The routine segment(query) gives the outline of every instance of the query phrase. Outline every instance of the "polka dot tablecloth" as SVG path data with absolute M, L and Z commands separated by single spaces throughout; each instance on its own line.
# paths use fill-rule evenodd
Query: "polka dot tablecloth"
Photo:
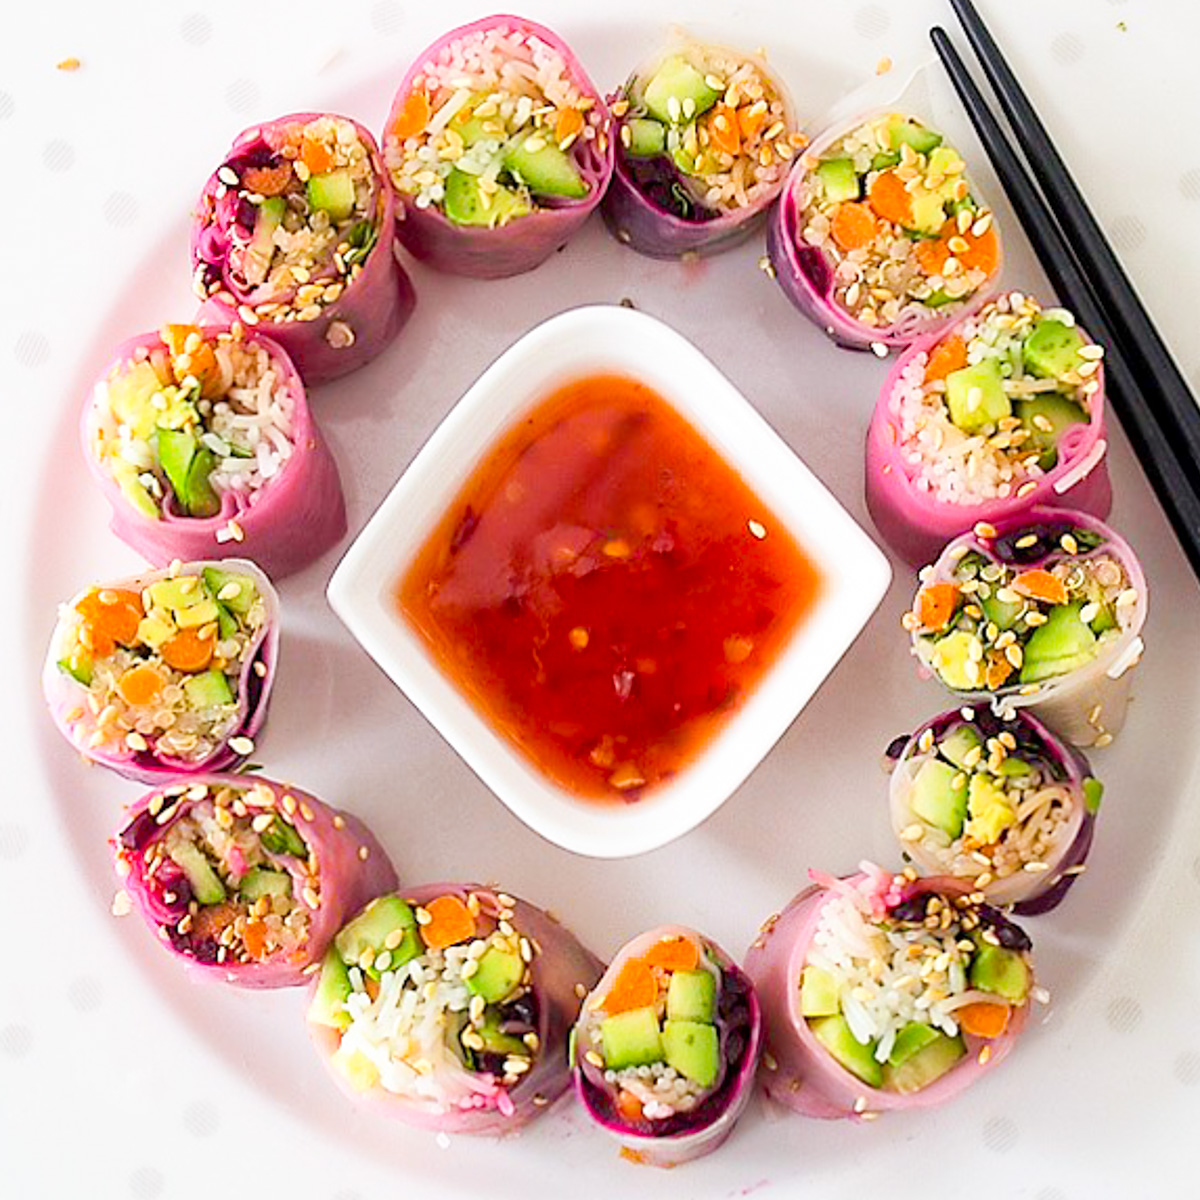
M 107 840 L 138 788 L 74 759 L 43 714 L 37 679 L 56 604 L 90 581 L 135 571 L 137 558 L 114 539 L 81 465 L 76 414 L 110 347 L 130 334 L 192 315 L 186 220 L 204 179 L 240 128 L 283 112 L 327 106 L 379 130 L 407 61 L 444 29 L 488 11 L 456 0 L 429 7 L 382 0 L 254 5 L 85 4 L 25 8 L 0 45 L 0 143 L 6 168 L 1 390 L 9 433 L 2 500 L 11 551 L 1 619 L 9 667 L 2 695 L 9 774 L 0 802 L 0 1195 L 196 1199 L 262 1188 L 312 1200 L 524 1195 L 919 1197 L 947 1193 L 1060 1200 L 1196 1193 L 1194 1133 L 1200 1113 L 1200 627 L 1197 591 L 1120 431 L 1112 444 L 1116 524 L 1142 555 L 1152 592 L 1147 652 L 1125 734 L 1093 761 L 1108 788 L 1090 869 L 1060 911 L 1029 923 L 1050 997 L 1010 1061 L 949 1110 L 897 1115 L 860 1128 L 782 1117 L 755 1103 L 730 1142 L 711 1158 L 667 1174 L 630 1165 L 566 1103 L 517 1139 L 495 1144 L 428 1136 L 356 1111 L 331 1084 L 306 1042 L 302 994 L 246 995 L 191 981 L 133 918 L 115 919 Z M 557 851 L 515 822 L 363 655 L 326 606 L 322 590 L 343 546 L 284 586 L 284 646 L 275 707 L 256 756 L 273 773 L 364 815 L 394 855 L 403 880 L 482 876 L 554 909 L 604 956 L 646 926 L 677 920 L 703 929 L 740 956 L 761 921 L 803 886 L 809 866 L 848 871 L 863 857 L 894 863 L 878 756 L 889 740 L 944 706 L 937 688 L 916 679 L 898 626 L 913 580 L 902 566 L 878 615 L 794 727 L 723 810 L 679 843 L 630 862 L 597 863 Z M 486 284 L 442 278 L 413 265 L 418 311 L 398 342 L 373 365 L 312 397 L 343 474 L 353 533 L 460 394 L 504 347 L 539 321 L 574 304 L 631 300 L 695 340 L 863 523 L 861 442 L 884 365 L 830 346 L 758 269 L 760 239 L 700 266 L 650 262 L 618 247 L 594 220 L 566 250 L 529 277 Z M 1200 282 L 1199 16 L 1189 6 L 1139 0 L 981 3 L 1193 385 L 1200 384 L 1194 293 Z M 571 4 L 540 1 L 521 9 L 561 31 L 605 89 L 651 52 L 675 20 L 702 37 L 768 49 L 813 133 L 852 90 L 909 77 L 968 156 L 980 154 L 927 49 L 927 27 L 952 15 L 935 0 L 834 5 L 814 1 Z M 1008 283 L 1038 291 L 1045 281 L 1010 219 Z

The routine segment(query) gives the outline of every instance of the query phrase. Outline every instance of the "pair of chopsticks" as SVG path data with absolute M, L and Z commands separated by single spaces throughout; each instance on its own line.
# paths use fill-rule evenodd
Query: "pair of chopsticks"
M 950 0 L 1031 169 L 1024 164 L 942 27 L 931 29 L 932 39 L 1018 217 L 1058 295 L 1105 350 L 1107 395 L 1198 581 L 1200 577 L 1200 408 L 1034 109 L 971 0 Z

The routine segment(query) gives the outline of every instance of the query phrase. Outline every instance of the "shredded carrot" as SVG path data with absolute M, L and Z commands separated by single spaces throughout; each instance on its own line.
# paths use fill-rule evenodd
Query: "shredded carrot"
M 215 638 L 211 632 L 206 638 L 195 628 L 184 628 L 163 643 L 159 650 L 160 655 L 169 666 L 184 672 L 197 672 L 207 669 L 213 657 L 215 645 Z
M 868 245 L 876 236 L 876 221 L 869 207 L 860 202 L 844 202 L 835 209 L 831 221 L 831 233 L 835 241 L 845 250 L 857 249 Z
M 936 344 L 930 353 L 925 374 L 925 382 L 943 379 L 952 372 L 967 366 L 966 344 L 963 339 L 957 335 L 951 335 Z
M 160 337 L 170 352 L 173 383 L 180 384 L 187 375 L 194 376 L 201 385 L 201 394 L 209 399 L 215 397 L 221 389 L 221 374 L 212 344 L 198 326 L 185 324 L 167 324 L 160 331 Z M 193 349 L 187 350 L 188 339 L 194 334 Z
M 130 590 L 101 588 L 92 590 L 77 603 L 76 609 L 84 618 L 90 632 L 92 651 L 101 657 L 111 654 L 117 643 L 131 647 L 136 643 L 138 627 L 143 616 L 143 611 L 140 594 Z
M 141 706 L 151 703 L 160 693 L 164 685 L 162 677 L 156 669 L 148 665 L 139 665 L 126 672 L 118 682 L 118 690 L 127 703 L 133 706 Z
M 584 122 L 582 114 L 577 108 L 571 107 L 559 108 L 556 115 L 554 136 L 556 142 L 561 143 L 573 135 L 577 135 L 582 131 Z
M 917 595 L 916 614 L 920 626 L 927 630 L 936 630 L 944 628 L 949 622 L 953 615 L 959 591 L 956 583 L 942 582 L 923 585 Z
M 1036 568 L 1019 573 L 1012 581 L 1012 589 L 1020 594 L 1055 605 L 1067 603 L 1067 591 L 1065 585 L 1059 578 L 1042 568 Z
M 989 277 L 996 271 L 999 260 L 999 244 L 994 230 L 990 225 L 981 235 L 975 236 L 969 228 L 965 233 L 959 233 L 955 220 L 951 218 L 943 227 L 937 238 L 924 240 L 918 243 L 915 251 L 918 264 L 923 272 L 930 276 L 943 274 L 947 261 L 953 255 L 948 243 L 952 238 L 961 237 L 968 247 L 954 255 L 966 270 L 978 269 Z
M 392 131 L 395 137 L 401 140 L 418 135 L 425 127 L 432 113 L 430 101 L 425 91 L 413 90 L 407 97 L 400 113 L 393 124 Z
M 964 236 L 970 247 L 959 255 L 960 261 L 966 269 L 978 269 L 990 277 L 996 270 L 999 263 L 999 243 L 993 227 L 989 226 L 981 235 L 975 236 L 969 230 Z
M 988 688 L 993 690 L 1002 686 L 1014 669 L 1003 653 L 993 653 L 989 655 L 985 676 L 985 681 Z
M 768 111 L 765 107 L 755 111 L 755 105 L 746 105 L 737 110 L 738 125 L 742 138 L 747 141 L 753 138 L 763 123 Z
M 995 1038 L 1001 1036 L 1007 1028 L 1010 1016 L 1009 1005 L 984 1001 L 980 1001 L 963 1005 L 956 1009 L 954 1014 L 964 1032 L 984 1038 Z
M 474 937 L 476 927 L 475 919 L 463 901 L 451 893 L 436 898 L 424 906 L 431 920 L 420 928 L 421 936 L 429 949 L 442 949 Z
M 326 172 L 333 166 L 334 160 L 333 155 L 325 143 L 305 136 L 302 140 L 301 147 L 301 160 L 312 174 L 320 174 Z
M 717 104 L 710 112 L 707 123 L 711 144 L 719 151 L 732 155 L 738 155 L 740 148 L 740 128 L 736 111 L 726 104 Z
M 261 959 L 266 948 L 268 930 L 264 921 L 254 919 L 246 922 L 242 937 L 247 952 L 253 959 Z
M 242 184 L 249 190 L 265 197 L 279 195 L 285 191 L 293 176 L 292 164 L 286 160 L 274 167 L 249 167 L 242 173 Z
M 873 210 L 885 220 L 903 225 L 911 225 L 913 219 L 912 199 L 903 182 L 895 172 L 890 170 L 881 172 L 873 179 L 868 190 L 868 202 Z
M 689 938 L 679 936 L 658 941 L 642 958 L 650 968 L 659 968 L 669 971 L 683 970 L 687 971 L 695 969 L 699 961 L 699 952 L 695 943 Z
M 231 901 L 227 900 L 215 905 L 201 905 L 193 917 L 192 934 L 198 940 L 214 939 L 237 918 L 237 909 Z
M 941 236 L 935 239 L 926 239 L 916 243 L 915 254 L 919 267 L 926 276 L 942 275 L 947 261 L 951 256 L 948 246 Z
M 635 1094 L 622 1087 L 617 1093 L 616 1106 L 619 1114 L 625 1121 L 636 1122 L 643 1119 L 643 1107 L 641 1102 Z
M 603 1008 L 610 1015 L 655 1004 L 658 993 L 658 984 L 650 967 L 642 958 L 631 958 L 626 961 L 618 973 L 616 980 L 604 999 Z

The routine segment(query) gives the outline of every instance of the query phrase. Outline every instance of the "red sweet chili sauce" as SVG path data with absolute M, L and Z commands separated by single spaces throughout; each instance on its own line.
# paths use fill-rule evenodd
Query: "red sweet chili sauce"
M 634 800 L 693 760 L 770 666 L 813 603 L 821 582 L 816 567 L 740 477 L 663 398 L 635 380 L 608 375 L 581 378 L 555 392 L 501 438 L 478 466 L 397 586 L 397 604 L 442 667 L 487 720 L 557 784 L 584 798 Z

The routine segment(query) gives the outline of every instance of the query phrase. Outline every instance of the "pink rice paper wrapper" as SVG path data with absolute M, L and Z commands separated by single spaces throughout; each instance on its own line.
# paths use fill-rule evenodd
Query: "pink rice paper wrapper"
M 748 205 L 725 213 L 713 209 L 686 219 L 670 208 L 670 194 L 680 176 L 668 154 L 647 158 L 630 155 L 623 148 L 619 136 L 613 136 L 617 144 L 613 179 L 600 210 L 608 228 L 617 240 L 644 255 L 662 259 L 676 259 L 686 254 L 704 256 L 715 254 L 739 244 L 760 228 L 785 186 L 787 171 L 782 169 L 777 183 Z M 771 81 L 783 104 L 787 131 L 797 131 L 796 110 L 786 85 L 759 55 L 730 50 L 737 57 L 752 63 Z M 627 97 L 636 80 L 649 80 L 662 62 L 681 48 L 674 44 L 638 69 L 624 89 L 609 96 L 610 105 Z M 617 134 L 630 115 L 619 119 Z
M 782 912 L 767 921 L 746 955 L 745 969 L 757 988 L 763 1011 L 765 1039 L 761 1077 L 767 1097 L 785 1108 L 807 1117 L 864 1121 L 886 1112 L 944 1105 L 983 1077 L 1008 1056 L 1028 1021 L 1031 997 L 1012 1009 L 1005 1033 L 989 1040 L 963 1033 L 967 1053 L 945 1073 L 920 1090 L 906 1094 L 871 1087 L 837 1062 L 817 1039 L 800 1010 L 801 977 L 824 904 L 839 891 L 870 881 L 879 898 L 878 913 L 921 909 L 931 895 L 953 899 L 970 893 L 970 884 L 947 878 L 928 878 L 911 881 L 864 863 L 863 872 L 840 880 L 812 871 L 816 883 L 799 893 Z M 1030 972 L 1032 994 L 1031 939 L 996 909 L 983 904 L 977 910 L 1006 948 L 1022 952 Z
M 754 988 L 746 974 L 715 942 L 684 926 L 666 925 L 641 934 L 621 948 L 584 1004 L 576 1029 L 574 1075 L 576 1096 L 592 1118 L 621 1145 L 623 1155 L 638 1163 L 661 1167 L 672 1167 L 715 1151 L 728 1137 L 751 1097 L 762 1043 L 762 1016 Z M 702 947 L 704 965 L 717 974 L 716 1017 L 722 1068 L 715 1082 L 693 1110 L 668 1117 L 631 1122 L 617 1110 L 615 1086 L 606 1081 L 604 1069 L 587 1060 L 585 1054 L 602 1050 L 598 1020 L 589 1020 L 589 1014 L 612 987 L 625 963 L 646 954 L 659 941 L 683 937 Z
M 767 228 L 767 250 L 774 277 L 792 304 L 842 347 L 857 350 L 875 349 L 881 354 L 912 345 L 918 338 L 933 338 L 982 305 L 995 290 L 1003 267 L 1003 248 L 1000 244 L 998 265 L 984 285 L 966 299 L 934 308 L 913 306 L 892 325 L 869 325 L 852 315 L 835 297 L 834 260 L 819 246 L 805 240 L 806 215 L 803 206 L 803 190 L 822 155 L 841 138 L 871 118 L 900 110 L 891 105 L 865 112 L 851 121 L 839 122 L 817 138 L 795 162 Z M 983 202 L 974 181 L 970 191 L 976 202 Z M 993 223 L 998 241 L 1000 229 Z
M 127 898 L 168 950 L 180 957 L 195 976 L 250 988 L 292 987 L 309 981 L 334 935 L 348 917 L 376 896 L 393 890 L 398 882 L 394 867 L 377 839 L 357 817 L 331 807 L 299 788 L 248 774 L 202 774 L 160 786 L 140 798 L 129 810 L 125 824 L 112 840 L 116 869 Z M 307 908 L 310 922 L 305 940 L 292 951 L 279 950 L 245 962 L 222 950 L 219 926 L 205 932 L 200 913 L 191 911 L 195 898 L 185 873 L 169 856 L 160 857 L 158 868 L 150 872 L 148 859 L 178 821 L 216 796 L 233 795 L 224 808 L 240 801 L 252 821 L 273 812 L 296 831 L 309 851 L 307 857 L 268 851 L 269 869 L 286 873 L 291 879 L 293 896 Z
M 266 606 L 266 619 L 249 644 L 237 683 L 235 696 L 238 718 L 228 733 L 205 758 L 193 762 L 157 750 L 154 735 L 144 736 L 145 749 L 133 749 L 122 736 L 98 739 L 98 715 L 89 704 L 89 689 L 61 667 L 64 640 L 77 603 L 94 588 L 84 589 L 62 606 L 43 669 L 43 691 L 51 717 L 60 731 L 85 760 L 110 768 L 128 779 L 150 784 L 236 768 L 252 752 L 253 741 L 264 725 L 275 676 L 279 639 L 280 600 L 269 579 L 254 563 L 239 559 L 181 563 L 178 575 L 199 575 L 205 566 L 233 574 L 250 576 Z M 142 591 L 154 582 L 172 576 L 172 571 L 164 568 L 106 584 L 110 588 Z
M 273 338 L 292 359 L 308 387 L 344 376 L 375 358 L 396 338 L 414 310 L 415 294 L 411 280 L 395 255 L 392 233 L 396 212 L 396 201 L 375 140 L 367 128 L 345 116 L 335 118 L 351 122 L 370 156 L 377 205 L 372 222 L 378 238 L 355 277 L 347 280 L 338 300 L 321 307 L 320 315 L 311 320 L 285 319 L 251 313 L 248 321 L 246 312 L 266 303 L 288 303 L 295 299 L 295 290 L 284 293 L 264 285 L 253 286 L 235 274 L 228 259 L 234 233 L 245 239 L 253 228 L 253 215 L 246 211 L 252 205 L 218 177 L 230 171 L 239 176 L 249 167 L 266 167 L 283 160 L 276 153 L 285 128 L 334 114 L 301 112 L 256 125 L 238 135 L 222 164 L 212 173 L 202 192 L 191 228 L 191 252 L 196 290 L 202 301 L 197 317 L 202 324 L 227 325 L 239 319 Z M 312 282 L 341 281 L 332 263 L 313 273 Z
M 557 33 L 531 20 L 515 15 L 495 14 L 451 30 L 427 47 L 412 63 L 397 89 L 383 137 L 385 160 L 391 168 L 403 158 L 403 146 L 392 132 L 409 96 L 424 78 L 425 64 L 447 57 L 455 43 L 494 31 L 521 34 L 531 46 L 539 43 L 561 57 L 571 82 L 594 102 L 595 124 L 592 138 L 579 137 L 570 148 L 571 158 L 589 188 L 584 198 L 541 197 L 535 210 L 494 229 L 453 224 L 435 204 L 419 208 L 414 197 L 397 191 L 396 234 L 407 251 L 439 272 L 484 279 L 506 278 L 534 269 L 568 242 L 600 202 L 612 178 L 614 150 L 611 132 L 612 115 L 577 57 Z
M 1116 559 L 1127 576 L 1132 603 L 1116 604 L 1119 635 L 1106 641 L 1090 663 L 1032 686 L 1011 682 L 996 690 L 952 691 L 959 703 L 980 706 L 990 704 L 1002 717 L 1019 710 L 1031 710 L 1047 726 L 1076 746 L 1107 745 L 1120 731 L 1125 721 L 1130 693 L 1132 670 L 1141 659 L 1145 646 L 1141 634 L 1148 611 L 1147 584 L 1140 563 L 1128 543 L 1103 522 L 1087 513 L 1065 509 L 1035 508 L 963 534 L 949 542 L 923 578 L 924 582 L 950 581 L 963 554 L 973 551 L 994 561 L 1023 569 L 1046 568 L 1063 559 L 1078 561 L 1106 555 Z M 924 673 L 934 674 L 929 661 L 931 642 L 915 629 L 912 634 L 912 650 Z M 1064 534 L 1081 532 L 1098 543 L 1070 556 L 1059 544 Z M 1027 546 L 1016 545 L 1031 535 L 1036 539 Z
M 131 503 L 101 457 L 101 425 L 106 405 L 100 392 L 106 381 L 141 354 L 157 353 L 165 345 L 158 332 L 137 335 L 121 344 L 84 405 L 80 424 L 85 460 L 112 510 L 110 529 L 154 566 L 165 566 L 175 560 L 196 560 L 230 552 L 252 559 L 276 581 L 299 571 L 333 547 L 347 532 L 347 520 L 340 476 L 331 452 L 309 410 L 304 383 L 287 353 L 272 339 L 247 329 L 242 336 L 267 350 L 292 402 L 291 436 L 292 452 L 277 474 L 253 492 L 230 489 L 220 493 L 221 509 L 212 517 L 190 517 L 181 510 L 168 483 L 155 516 L 148 515 Z M 231 332 L 228 326 L 209 325 L 202 334 L 211 341 Z
M 1092 844 L 1102 788 L 1082 751 L 1058 738 L 1029 712 L 1016 712 L 1009 721 L 1000 718 L 989 707 L 951 709 L 928 720 L 906 740 L 897 739 L 889 792 L 889 808 L 892 828 L 904 852 L 921 873 L 933 876 L 955 876 L 983 893 L 988 903 L 1010 908 L 1019 915 L 1036 915 L 1056 908 L 1080 874 Z M 996 876 L 944 832 L 931 827 L 912 809 L 913 783 L 923 763 L 937 757 L 935 744 L 921 749 L 928 732 L 936 742 L 953 729 L 966 725 L 974 731 L 985 748 L 1002 734 L 1009 734 L 1016 744 L 1007 754 L 1042 770 L 1048 783 L 1064 788 L 1070 796 L 1071 810 L 1047 849 L 1037 859 L 1045 868 L 1035 871 L 1019 869 L 1005 876 Z M 924 838 L 905 837 L 905 830 L 925 828 Z M 992 878 L 981 882 L 985 871 Z
M 339 1085 L 355 1103 L 369 1106 L 373 1111 L 423 1129 L 450 1134 L 501 1136 L 518 1132 L 566 1091 L 571 1081 L 566 1044 L 583 996 L 599 977 L 604 965 L 550 914 L 528 902 L 489 886 L 466 883 L 440 883 L 400 889 L 398 895 L 415 907 L 449 894 L 466 902 L 469 895 L 477 895 L 480 905 L 475 936 L 488 937 L 497 927 L 501 910 L 512 909 L 508 920 L 518 934 L 528 939 L 534 952 L 530 967 L 530 994 L 536 999 L 538 1047 L 531 1067 L 514 1086 L 506 1087 L 489 1072 L 474 1072 L 469 1093 L 458 1103 L 448 1105 L 389 1092 L 378 1084 L 366 1091 L 358 1091 L 333 1062 L 342 1037 L 338 1030 L 309 1020 L 308 1027 L 314 1046 Z
M 921 384 L 929 355 L 938 342 L 954 333 L 953 327 L 919 338 L 893 364 L 876 404 L 866 437 L 865 493 L 868 510 L 878 531 L 891 548 L 910 565 L 919 566 L 930 561 L 947 541 L 980 522 L 994 525 L 1022 517 L 1037 506 L 1081 510 L 1103 521 L 1112 508 L 1112 491 L 1106 456 L 1108 444 L 1103 366 L 1093 376 L 1100 386 L 1088 399 L 1090 420 L 1065 430 L 1058 443 L 1058 460 L 1053 468 L 1030 481 L 1033 485 L 1007 496 L 968 505 L 941 501 L 917 484 L 922 463 L 912 463 L 901 440 L 900 399 L 903 389 Z

